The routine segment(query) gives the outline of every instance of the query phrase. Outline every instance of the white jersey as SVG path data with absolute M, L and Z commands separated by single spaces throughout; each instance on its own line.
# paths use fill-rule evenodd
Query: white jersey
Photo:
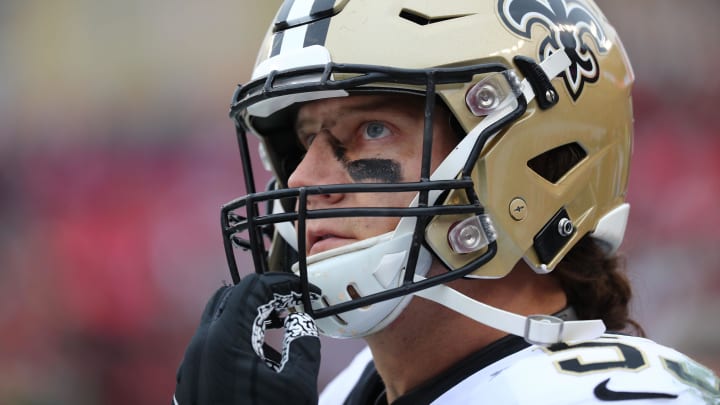
M 549 347 L 529 346 L 520 337 L 506 337 L 473 356 L 471 360 L 445 373 L 427 384 L 398 399 L 394 404 L 464 404 L 510 404 L 514 405 L 603 404 L 616 401 L 629 405 L 658 404 L 720 404 L 719 379 L 709 370 L 681 353 L 647 339 L 623 335 L 607 334 L 595 340 L 573 344 L 560 344 Z M 365 348 L 346 370 L 327 386 L 320 399 L 321 405 L 354 404 L 384 404 L 384 390 L 373 387 L 380 381 L 374 369 L 369 351 Z M 480 364 L 473 368 L 472 362 Z

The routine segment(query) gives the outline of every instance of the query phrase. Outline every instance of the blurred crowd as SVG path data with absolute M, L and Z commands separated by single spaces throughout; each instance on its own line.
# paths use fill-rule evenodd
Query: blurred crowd
M 122 2 L 28 0 L 0 2 L 0 404 L 168 404 L 174 385 L 175 371 L 209 295 L 228 278 L 218 223 L 220 205 L 243 193 L 242 173 L 226 109 L 235 84 L 247 79 L 260 40 L 280 1 L 216 0 L 209 2 L 166 0 L 130 0 Z M 631 218 L 623 250 L 636 291 L 635 316 L 655 340 L 678 348 L 720 372 L 720 321 L 720 213 L 716 209 L 720 194 L 720 118 L 716 112 L 720 80 L 711 70 L 720 62 L 716 43 L 720 30 L 713 20 L 720 10 L 716 0 L 704 0 L 686 4 L 669 0 L 607 1 L 601 5 L 622 36 L 636 70 L 636 134 L 630 184 Z M 324 341 L 325 360 L 321 385 L 360 347 L 360 342 Z

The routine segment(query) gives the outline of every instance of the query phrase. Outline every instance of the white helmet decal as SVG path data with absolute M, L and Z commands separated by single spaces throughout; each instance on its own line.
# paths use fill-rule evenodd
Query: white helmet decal
M 600 73 L 596 57 L 592 49 L 585 41 L 587 37 L 591 38 L 598 52 L 605 54 L 609 49 L 610 43 L 604 30 L 594 13 L 590 12 L 588 5 L 581 1 L 565 0 L 499 0 L 498 5 L 498 11 L 504 24 L 513 32 L 527 39 L 531 39 L 531 30 L 535 24 L 540 24 L 548 30 L 550 34 L 541 42 L 537 57 L 542 60 L 561 49 L 565 49 L 572 62 L 562 75 L 566 86 L 573 99 L 577 100 L 581 94 L 586 82 L 597 82 Z

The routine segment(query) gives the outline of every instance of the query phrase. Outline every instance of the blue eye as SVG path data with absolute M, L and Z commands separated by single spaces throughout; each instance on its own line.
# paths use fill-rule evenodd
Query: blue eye
M 391 134 L 391 132 L 385 124 L 381 122 L 370 122 L 364 125 L 363 136 L 367 139 L 377 139 L 382 138 Z

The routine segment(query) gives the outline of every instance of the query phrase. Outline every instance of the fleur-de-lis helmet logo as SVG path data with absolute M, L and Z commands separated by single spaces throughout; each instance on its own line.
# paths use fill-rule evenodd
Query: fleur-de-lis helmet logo
M 498 0 L 498 12 L 507 27 L 515 33 L 530 40 L 532 28 L 536 24 L 540 24 L 549 32 L 548 36 L 541 41 L 538 56 L 539 60 L 543 60 L 553 53 L 561 49 L 565 49 L 571 61 L 571 65 L 562 74 L 566 86 L 574 101 L 578 99 L 582 92 L 586 82 L 592 83 L 598 80 L 600 72 L 600 68 L 595 54 L 585 41 L 591 39 L 600 55 L 608 52 L 610 43 L 599 19 L 604 17 L 596 15 L 591 7 L 581 0 Z

